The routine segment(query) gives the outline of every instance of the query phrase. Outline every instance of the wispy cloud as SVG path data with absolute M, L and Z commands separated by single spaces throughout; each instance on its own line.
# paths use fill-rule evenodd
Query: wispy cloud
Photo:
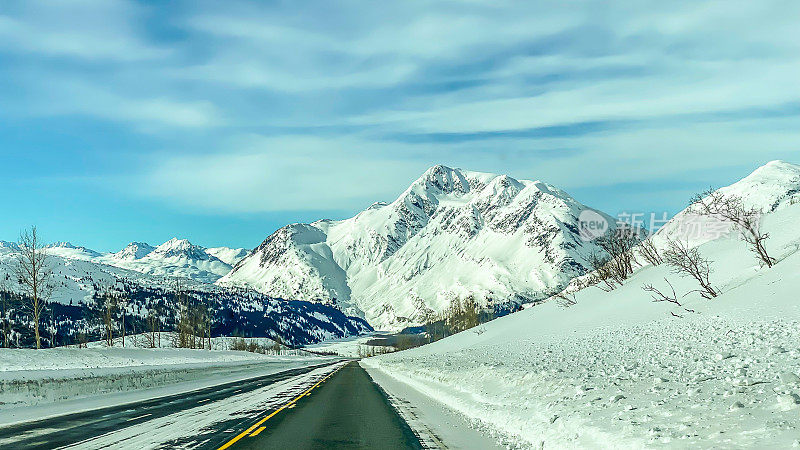
M 142 195 L 160 198 L 180 208 L 211 210 L 219 212 L 243 212 L 321 210 L 351 210 L 365 207 L 376 200 L 390 200 L 401 192 L 411 179 L 419 175 L 424 166 L 418 159 L 402 157 L 402 149 L 396 145 L 345 138 L 289 137 L 274 138 L 250 135 L 236 139 L 225 152 L 203 155 L 172 156 L 154 162 L 145 177 L 138 180 Z
M 5 2 L 0 12 L 0 48 L 13 53 L 35 53 L 50 56 L 85 59 L 90 61 L 109 60 L 124 62 L 147 60 L 168 57 L 169 51 L 144 39 L 137 27 L 137 23 L 143 19 L 144 10 L 135 3 L 122 0 L 71 0 L 55 2 L 36 0 L 14 1 Z
M 184 2 L 167 6 L 129 1 L 73 0 L 58 3 L 22 1 L 4 3 L 0 15 L 0 70 L 2 117 L 29 120 L 58 117 L 112 123 L 163 141 L 137 149 L 149 163 L 132 164 L 119 188 L 128 194 L 209 212 L 303 209 L 358 209 L 373 200 L 389 200 L 430 164 L 443 163 L 478 170 L 508 172 L 520 178 L 539 178 L 586 192 L 652 180 L 726 182 L 729 172 L 719 166 L 750 167 L 756 162 L 797 155 L 800 131 L 800 41 L 796 26 L 800 3 L 791 0 L 743 1 L 543 2 L 417 1 L 397 2 Z

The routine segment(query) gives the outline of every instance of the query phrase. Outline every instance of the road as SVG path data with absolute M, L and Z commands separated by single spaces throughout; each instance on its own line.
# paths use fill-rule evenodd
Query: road
M 291 370 L 170 396 L 24 423 L 0 428 L 0 448 L 48 449 L 64 447 L 85 448 L 125 448 L 172 447 L 215 449 L 295 448 L 300 449 L 333 448 L 368 448 L 395 449 L 422 448 L 415 434 L 393 408 L 381 390 L 355 361 L 347 363 L 330 363 Z M 179 432 L 174 436 L 170 434 L 171 430 Z
M 266 416 L 224 445 L 220 449 L 263 449 L 267 448 L 284 449 L 326 449 L 331 448 L 344 449 L 417 449 L 422 448 L 416 435 L 388 402 L 386 396 L 356 362 L 351 362 L 337 371 L 331 377 L 290 402 L 286 409 L 273 416 Z

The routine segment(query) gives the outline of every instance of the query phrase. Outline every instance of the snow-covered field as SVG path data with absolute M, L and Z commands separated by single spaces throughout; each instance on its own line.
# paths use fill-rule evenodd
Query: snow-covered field
M 316 364 L 331 359 L 309 355 L 265 355 L 241 351 L 168 348 L 147 349 L 143 348 L 94 348 L 19 349 L 0 349 L 0 424 L 24 420 L 28 418 L 67 412 L 174 393 L 304 366 Z
M 635 448 L 664 446 L 686 448 L 783 448 L 800 445 L 800 226 L 800 205 L 793 199 L 795 188 L 787 186 L 790 195 L 780 198 L 781 206 L 763 218 L 764 227 L 772 234 L 766 246 L 780 262 L 772 268 L 761 268 L 745 244 L 734 236 L 706 242 L 698 248 L 712 263 L 711 281 L 723 294 L 709 301 L 692 292 L 683 298 L 691 313 L 665 302 L 656 303 L 640 288 L 647 283 L 666 289 L 665 276 L 674 285 L 679 297 L 697 288 L 692 281 L 671 273 L 666 265 L 642 267 L 622 286 L 609 293 L 591 287 L 576 293 L 577 305 L 564 309 L 553 300 L 480 326 L 480 332 L 468 331 L 417 349 L 362 360 L 363 364 L 409 386 L 460 413 L 507 444 L 549 448 L 602 447 Z
M 306 346 L 304 348 L 314 352 L 329 353 L 344 357 L 358 357 L 373 351 L 378 347 L 367 345 L 368 342 L 383 334 L 383 332 L 372 332 L 362 335 L 324 341 L 320 343 Z

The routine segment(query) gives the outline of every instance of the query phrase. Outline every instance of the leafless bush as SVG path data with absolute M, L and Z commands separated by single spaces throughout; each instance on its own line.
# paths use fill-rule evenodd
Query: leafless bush
M 709 279 L 711 271 L 710 261 L 702 257 L 702 256 L 697 248 L 691 248 L 686 244 L 676 241 L 670 241 L 668 247 L 663 256 L 664 260 L 671 268 L 672 272 L 681 276 L 688 276 L 696 280 L 702 288 L 697 290 L 703 298 L 709 299 L 717 296 L 719 293 L 711 284 Z
M 755 208 L 746 208 L 740 196 L 734 195 L 726 195 L 717 190 L 708 190 L 693 197 L 691 201 L 691 211 L 697 214 L 716 217 L 729 222 L 736 226 L 743 240 L 750 245 L 750 249 L 765 266 L 772 267 L 777 260 L 768 255 L 764 242 L 769 238 L 769 233 L 763 232 L 760 227 L 760 211 Z
M 670 282 L 665 278 L 664 279 L 671 291 L 671 295 L 665 294 L 656 288 L 651 284 L 646 284 L 641 288 L 645 291 L 650 293 L 653 300 L 653 302 L 666 302 L 674 304 L 687 312 L 696 312 L 693 310 L 685 307 L 677 300 L 677 296 L 675 292 L 674 288 Z M 670 313 L 674 316 L 681 317 L 674 313 Z
M 654 244 L 651 239 L 642 240 L 637 248 L 638 255 L 642 257 L 646 262 L 654 266 L 660 265 L 663 261 L 663 258 Z
M 599 238 L 594 242 L 604 251 L 591 254 L 588 261 L 593 271 L 593 285 L 602 282 L 605 286 L 604 290 L 612 290 L 623 283 L 633 271 L 636 260 L 633 250 L 641 240 L 641 235 L 632 227 L 618 224 L 616 229 Z
M 557 302 L 560 307 L 567 308 L 576 304 L 577 304 L 576 297 L 574 292 L 567 293 L 566 291 L 562 291 L 555 295 Z

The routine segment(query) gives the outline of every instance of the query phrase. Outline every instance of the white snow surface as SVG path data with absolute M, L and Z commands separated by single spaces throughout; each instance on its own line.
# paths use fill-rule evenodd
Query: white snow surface
M 624 285 L 608 293 L 593 287 L 577 292 L 577 304 L 565 309 L 552 300 L 420 348 L 366 359 L 362 363 L 466 416 L 505 441 L 524 448 L 785 448 L 800 444 L 800 307 L 797 294 L 800 290 L 800 205 L 791 200 L 800 186 L 798 166 L 775 161 L 725 191 L 748 193 L 746 201 L 778 207 L 764 209 L 763 226 L 771 235 L 766 248 L 780 261 L 772 268 L 761 267 L 746 245 L 735 235 L 703 243 L 698 250 L 713 262 L 712 283 L 723 292 L 712 300 L 701 299 L 692 280 L 672 274 L 666 265 L 641 267 Z M 673 285 L 687 310 L 665 302 L 655 302 L 640 288 L 648 283 L 667 290 L 665 276 Z M 680 225 L 672 222 L 666 230 Z
M 344 357 L 358 357 L 370 350 L 374 350 L 374 346 L 368 346 L 367 342 L 376 338 L 376 336 L 380 336 L 384 332 L 376 331 L 357 336 L 353 336 L 337 339 L 331 339 L 303 347 L 311 351 L 329 353 Z
M 586 207 L 561 190 L 540 181 L 517 180 L 506 176 L 436 166 L 431 168 L 391 204 L 377 203 L 350 219 L 288 225 L 272 234 L 216 284 L 250 287 L 273 296 L 293 299 L 335 301 L 348 313 L 365 317 L 372 327 L 391 330 L 425 322 L 434 314 L 446 309 L 453 299 L 473 295 L 480 303 L 539 300 L 587 269 L 586 257 L 597 247 L 580 239 L 577 226 L 578 216 Z
M 65 348 L 51 349 L 0 349 L 0 424 L 18 422 L 50 415 L 67 413 L 181 392 L 299 367 L 321 363 L 332 359 L 313 355 L 306 352 L 286 351 L 294 354 L 266 355 L 241 351 L 219 350 L 201 350 L 177 348 Z M 164 339 L 162 343 L 168 345 L 168 340 Z
M 168 339 L 164 338 L 165 348 L 154 349 L 129 347 L 123 348 L 109 348 L 98 346 L 87 348 L 70 348 L 62 347 L 51 349 L 0 349 L 0 376 L 7 378 L 11 376 L 22 375 L 21 371 L 32 371 L 109 368 L 176 365 L 185 364 L 205 364 L 249 361 L 269 359 L 264 355 L 242 351 L 194 350 L 168 347 Z

